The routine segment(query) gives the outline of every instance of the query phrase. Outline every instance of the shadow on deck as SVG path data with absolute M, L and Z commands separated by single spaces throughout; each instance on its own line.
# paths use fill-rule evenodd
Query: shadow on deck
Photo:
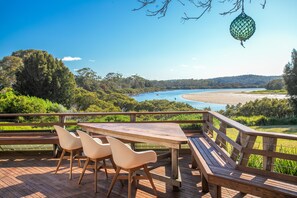
M 98 172 L 98 193 L 94 193 L 94 175 L 91 169 L 87 170 L 81 184 L 77 184 L 82 168 L 77 168 L 77 161 L 74 162 L 73 175 L 73 179 L 68 181 L 69 165 L 69 161 L 63 160 L 59 173 L 54 175 L 54 173 L 58 159 L 51 158 L 51 154 L 46 152 L 36 153 L 12 152 L 14 153 L 1 153 L 0 162 L 0 197 L 105 197 L 115 171 L 109 167 L 108 171 L 109 175 L 107 179 L 103 170 Z M 210 197 L 209 193 L 206 194 L 202 193 L 201 187 L 200 174 L 198 170 L 194 170 L 190 168 L 191 159 L 190 154 L 182 154 L 179 159 L 182 178 L 182 186 L 179 192 L 172 191 L 172 186 L 160 181 L 154 180 L 158 193 L 158 197 L 180 197 L 184 198 L 189 197 Z M 148 181 L 141 180 L 137 189 L 132 187 L 132 196 L 144 198 L 155 197 Z M 127 197 L 127 184 L 123 187 L 117 182 L 110 197 Z M 222 192 L 222 197 L 241 197 L 240 193 L 223 187 Z M 170 166 L 162 166 L 152 172 L 169 174 Z

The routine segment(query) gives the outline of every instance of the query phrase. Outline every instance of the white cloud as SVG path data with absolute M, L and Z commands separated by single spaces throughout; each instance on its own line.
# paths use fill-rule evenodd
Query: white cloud
M 78 61 L 83 59 L 79 57 L 75 57 L 67 56 L 65 57 L 64 58 L 63 56 L 62 61 Z

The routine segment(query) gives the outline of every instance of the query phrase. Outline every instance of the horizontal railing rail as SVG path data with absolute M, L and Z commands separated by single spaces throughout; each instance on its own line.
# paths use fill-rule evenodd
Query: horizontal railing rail
M 58 117 L 58 121 L 52 122 L 19 122 L 15 121 L 5 122 L 0 123 L 0 127 L 3 126 L 38 126 L 42 127 L 55 125 L 66 126 L 76 125 L 81 121 L 74 122 L 72 121 L 66 122 L 66 118 L 83 118 L 87 117 L 108 116 L 117 116 L 121 115 L 130 117 L 128 122 L 150 123 L 163 122 L 171 123 L 188 124 L 203 123 L 203 120 L 165 120 L 144 120 L 140 121 L 136 118 L 139 116 L 158 115 L 175 115 L 188 114 L 186 115 L 195 114 L 207 114 L 207 111 L 172 111 L 168 112 L 109 112 L 87 113 L 46 113 L 26 114 L 22 113 L 18 114 L 0 114 L 0 121 L 4 119 L 10 118 L 27 117 L 25 118 L 44 117 Z M 88 122 L 87 120 L 82 122 Z M 112 122 L 118 122 L 117 120 Z M 109 122 L 108 120 L 104 122 Z

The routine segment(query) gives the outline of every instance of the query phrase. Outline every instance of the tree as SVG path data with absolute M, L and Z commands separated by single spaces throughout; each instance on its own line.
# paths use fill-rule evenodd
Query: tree
M 12 87 L 12 85 L 16 83 L 16 78 L 15 74 L 17 70 L 18 70 L 23 66 L 23 62 L 21 58 L 13 56 L 7 56 L 0 60 L 0 89 L 4 88 L 5 87 Z
M 290 64 L 290 62 L 285 66 L 284 70 L 283 77 L 286 87 L 289 97 L 290 95 L 290 100 L 293 105 L 295 110 L 295 114 L 297 114 L 297 51 L 294 49 L 293 49 L 291 57 L 292 59 Z
M 77 74 L 75 77 L 77 85 L 78 86 L 83 88 L 89 91 L 97 91 L 102 88 L 100 88 L 100 80 L 101 78 L 102 77 L 98 76 L 96 72 L 89 68 L 82 68 L 77 71 L 78 76 Z
M 24 65 L 23 69 L 16 73 L 16 79 L 17 81 L 14 87 L 16 91 L 22 94 L 26 95 L 35 96 L 65 105 L 67 107 L 71 106 L 74 90 L 76 86 L 74 76 L 64 64 L 61 60 L 56 59 L 51 55 L 44 51 L 37 50 L 32 52 L 29 56 L 24 58 Z
M 191 17 L 185 12 L 184 13 L 184 17 L 182 17 L 182 21 L 189 20 L 197 20 L 201 18 L 205 13 L 210 11 L 213 5 L 214 1 L 212 0 L 178 0 L 174 1 L 170 0 L 159 1 L 153 0 L 139 0 L 137 1 L 141 4 L 139 8 L 133 9 L 133 11 L 136 11 L 144 8 L 148 8 L 147 12 L 147 16 L 159 16 L 159 18 L 163 17 L 166 15 L 169 5 L 173 2 L 178 2 L 183 6 L 187 6 L 187 4 L 189 4 L 196 8 L 198 8 L 202 9 L 202 10 L 201 14 L 197 16 Z M 232 7 L 228 11 L 220 13 L 221 15 L 225 15 L 233 13 L 241 9 L 244 2 L 244 0 L 218 0 L 217 2 L 221 3 L 225 3 L 227 2 L 232 3 Z M 266 4 L 266 0 L 263 0 L 263 2 L 261 5 L 264 10 Z
M 284 88 L 284 84 L 283 79 L 277 79 L 273 80 L 267 83 L 268 84 L 264 87 L 268 90 L 280 90 Z

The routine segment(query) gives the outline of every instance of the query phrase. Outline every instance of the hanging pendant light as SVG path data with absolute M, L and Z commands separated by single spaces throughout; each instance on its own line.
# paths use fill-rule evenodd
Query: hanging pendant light
M 253 35 L 256 29 L 256 25 L 254 20 L 249 16 L 245 14 L 244 9 L 244 0 L 242 0 L 242 13 L 235 18 L 232 22 L 230 26 L 230 32 L 232 36 L 236 39 L 241 41 L 241 45 L 244 47 L 243 43 Z

